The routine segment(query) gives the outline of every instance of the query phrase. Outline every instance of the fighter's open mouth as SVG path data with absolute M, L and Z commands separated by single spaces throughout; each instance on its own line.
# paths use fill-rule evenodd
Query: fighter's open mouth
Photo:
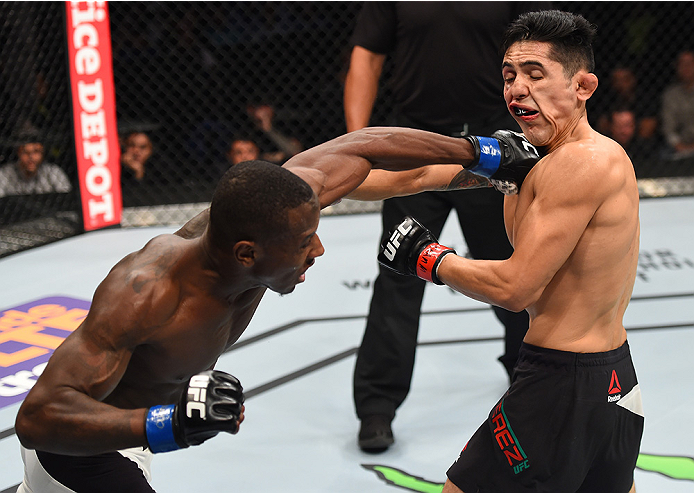
M 515 115 L 520 116 L 530 116 L 534 115 L 538 113 L 538 111 L 534 110 L 528 110 L 518 107 L 514 107 L 514 111 Z

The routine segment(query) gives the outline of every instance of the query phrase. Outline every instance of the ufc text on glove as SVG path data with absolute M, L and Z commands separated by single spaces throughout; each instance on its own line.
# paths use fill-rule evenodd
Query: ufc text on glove
M 490 179 L 496 189 L 505 194 L 513 194 L 518 192 L 525 178 L 532 168 L 541 158 L 540 152 L 525 137 L 522 133 L 505 130 L 498 130 L 492 134 L 492 137 L 468 136 L 463 137 L 472 144 L 475 155 L 472 167 L 466 168 L 470 172 Z

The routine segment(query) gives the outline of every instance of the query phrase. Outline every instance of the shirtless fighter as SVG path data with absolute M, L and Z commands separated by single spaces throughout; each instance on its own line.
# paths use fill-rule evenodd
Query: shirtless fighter
M 422 225 L 409 216 L 393 229 L 391 239 L 383 245 L 379 260 L 396 271 L 446 285 L 474 299 L 516 311 L 528 309 L 530 323 L 510 387 L 449 469 L 443 493 L 549 492 L 554 493 L 633 493 L 633 475 L 644 425 L 640 393 L 622 320 L 632 292 L 637 266 L 639 246 L 638 189 L 632 164 L 620 145 L 593 130 L 587 122 L 586 102 L 597 88 L 591 44 L 596 29 L 580 16 L 552 10 L 521 15 L 508 29 L 503 46 L 504 96 L 509 109 L 532 144 L 545 147 L 547 154 L 526 177 L 519 194 L 505 197 L 504 213 L 507 232 L 515 249 L 513 255 L 505 261 L 470 260 L 456 255 L 451 249 L 440 245 Z
M 489 185 L 489 177 L 500 187 L 517 187 L 537 159 L 537 152 L 519 135 L 504 131 L 490 139 L 456 139 L 408 129 L 371 129 L 353 133 L 295 156 L 283 167 L 257 160 L 232 166 L 218 184 L 209 208 L 174 234 L 158 236 L 119 262 L 96 289 L 89 313 L 81 325 L 59 347 L 18 411 L 15 429 L 21 443 L 26 476 L 18 492 L 152 492 L 148 480 L 151 455 L 199 444 L 221 432 L 236 433 L 245 415 L 241 384 L 229 374 L 212 370 L 219 356 L 241 336 L 267 289 L 287 294 L 305 279 L 305 272 L 324 251 L 316 232 L 321 209 L 356 189 L 373 167 L 400 169 L 435 163 L 462 163 L 477 176 L 456 165 L 432 166 L 431 174 L 413 170 L 414 175 L 431 176 L 417 180 L 416 185 L 455 188 Z M 361 198 L 377 198 L 384 191 L 366 186 L 360 192 Z M 408 193 L 409 181 L 395 193 Z

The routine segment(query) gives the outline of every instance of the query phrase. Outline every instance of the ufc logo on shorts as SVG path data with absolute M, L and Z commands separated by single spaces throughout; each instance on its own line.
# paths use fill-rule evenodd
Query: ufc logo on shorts
M 209 375 L 196 375 L 191 378 L 188 389 L 188 401 L 186 405 L 186 413 L 189 418 L 193 417 L 192 412 L 197 409 L 200 419 L 206 419 L 206 408 L 205 404 L 207 387 L 209 382 Z
M 410 220 L 407 220 L 402 222 L 393 233 L 388 241 L 385 249 L 384 254 L 389 261 L 393 260 L 396 254 L 397 250 L 400 246 L 400 239 L 408 234 L 412 228 L 412 224 L 406 228 L 403 226 Z

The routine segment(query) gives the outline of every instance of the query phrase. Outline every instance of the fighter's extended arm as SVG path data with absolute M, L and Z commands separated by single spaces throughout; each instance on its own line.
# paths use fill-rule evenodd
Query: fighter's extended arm
M 446 191 L 479 188 L 488 188 L 493 186 L 487 178 L 477 175 L 462 168 L 458 165 L 441 165 L 435 164 L 410 170 L 398 171 L 392 171 L 377 169 L 373 169 L 359 187 L 345 197 L 349 199 L 367 201 L 381 200 L 397 196 L 411 195 L 425 191 Z
M 448 189 L 463 167 L 468 171 L 485 178 L 516 181 L 519 185 L 532 167 L 540 158 L 538 152 L 521 135 L 507 131 L 497 132 L 493 138 L 480 138 L 474 137 L 459 139 L 420 130 L 396 127 L 369 127 L 344 135 L 300 153 L 285 163 L 284 167 L 292 171 L 309 183 L 320 199 L 321 207 L 327 206 L 351 193 L 365 180 L 372 168 L 393 171 L 411 170 L 427 165 L 459 165 L 447 171 L 442 168 L 425 178 L 426 170 L 418 180 L 393 180 L 388 196 L 404 195 L 427 190 Z M 359 198 L 363 200 L 374 200 L 382 197 L 386 192 L 383 187 L 366 184 Z M 461 182 L 470 183 L 467 177 L 463 180 L 457 179 Z M 369 186 L 374 193 L 368 196 Z
M 322 207 L 329 205 L 344 197 L 358 187 L 373 168 L 392 170 L 406 170 L 429 164 L 470 162 L 474 156 L 471 144 L 465 141 L 428 132 L 404 128 L 368 127 L 341 136 L 296 155 L 285 163 L 284 167 L 295 173 L 311 185 L 318 196 Z M 397 195 L 399 191 L 393 189 L 393 195 Z

